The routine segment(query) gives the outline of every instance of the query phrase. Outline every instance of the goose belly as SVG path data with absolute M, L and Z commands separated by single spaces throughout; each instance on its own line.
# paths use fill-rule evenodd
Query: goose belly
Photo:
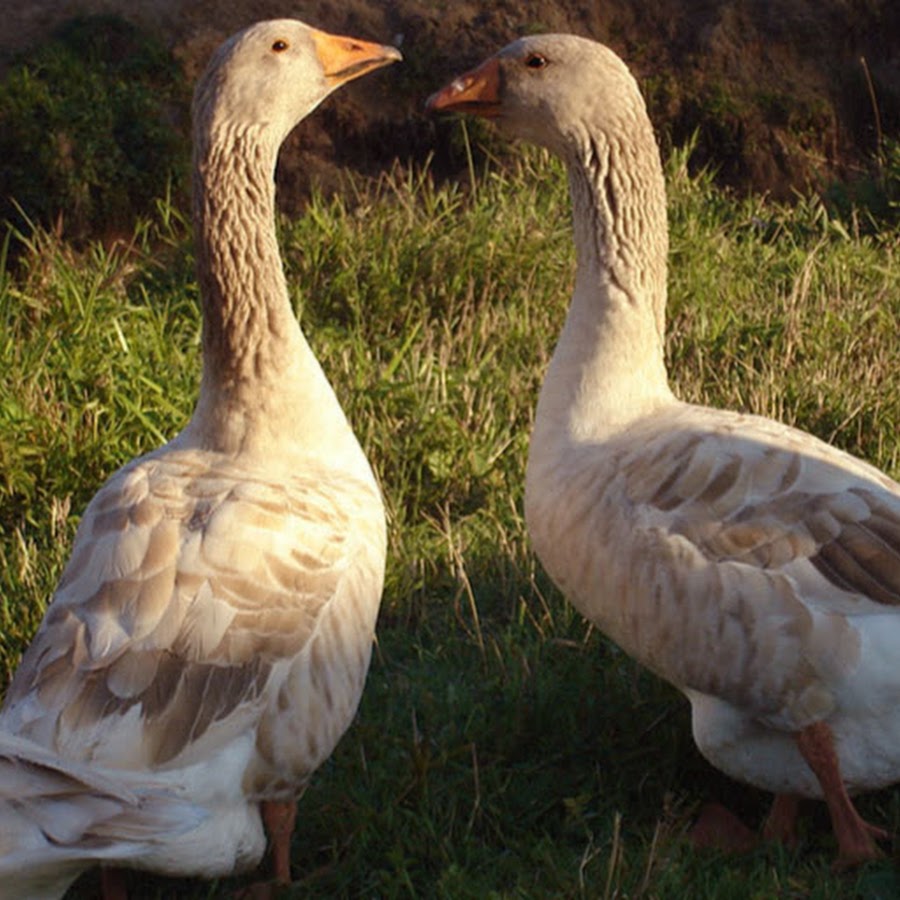
M 698 749 L 711 764 L 736 780 L 773 793 L 787 793 L 822 800 L 822 791 L 818 781 L 800 753 L 793 733 L 773 727 L 721 699 L 687 691 L 692 708 L 692 731 Z M 900 722 L 885 716 L 851 716 L 838 714 L 826 720 L 832 731 L 843 780 L 850 794 L 883 788 L 900 780 Z

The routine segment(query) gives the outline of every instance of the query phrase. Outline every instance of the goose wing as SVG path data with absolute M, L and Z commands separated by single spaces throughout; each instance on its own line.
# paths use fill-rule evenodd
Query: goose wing
M 767 420 L 684 406 L 668 417 L 672 420 L 639 427 L 623 437 L 614 456 L 615 477 L 595 511 L 595 529 L 605 528 L 610 549 L 593 580 L 593 596 L 618 596 L 613 614 L 598 612 L 608 630 L 628 651 L 680 687 L 719 697 L 793 728 L 829 713 L 844 680 L 863 666 L 880 662 L 863 659 L 863 619 L 877 616 L 884 641 L 900 634 L 900 487 L 876 469 L 808 435 Z M 583 591 L 582 606 L 591 607 L 591 589 Z M 621 527 L 624 540 L 610 531 Z
M 900 486 L 871 466 L 804 433 L 764 419 L 701 410 L 713 418 L 706 427 L 676 430 L 644 462 L 629 469 L 629 496 L 645 507 L 648 520 L 660 519 L 673 536 L 690 541 L 711 564 L 739 563 L 767 572 L 791 572 L 807 587 L 803 598 L 820 613 L 862 612 L 863 606 L 900 606 Z
M 43 622 L 10 687 L 1 724 L 62 752 L 66 757 L 112 761 L 116 767 L 166 766 L 221 745 L 254 725 L 278 684 L 272 673 L 306 649 L 327 608 L 350 580 L 374 614 L 381 588 L 384 528 L 378 499 L 366 485 L 328 471 L 305 470 L 304 476 L 270 483 L 252 477 L 231 460 L 186 451 L 146 457 L 124 468 L 103 487 L 88 507 L 77 534 L 72 556 Z

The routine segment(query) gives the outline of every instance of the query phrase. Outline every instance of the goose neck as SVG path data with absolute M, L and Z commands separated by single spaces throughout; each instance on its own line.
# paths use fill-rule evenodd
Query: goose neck
M 543 420 L 552 431 L 576 440 L 599 440 L 672 398 L 664 364 L 664 316 L 666 297 L 667 228 L 664 179 L 649 120 L 631 124 L 629 137 L 612 138 L 586 130 L 567 161 L 572 205 L 577 261 L 575 288 L 567 319 L 548 372 L 538 409 L 538 428 Z
M 587 130 L 576 144 L 576 151 L 568 166 L 570 193 L 572 201 L 574 234 L 578 262 L 576 294 L 594 300 L 598 315 L 609 314 L 617 305 L 622 307 L 621 315 L 650 322 L 656 334 L 655 349 L 662 351 L 665 312 L 668 239 L 665 187 L 658 151 L 649 121 L 645 115 L 615 138 Z
M 203 371 L 197 407 L 183 439 L 228 453 L 271 452 L 287 453 L 289 448 L 315 445 L 316 435 L 346 432 L 346 422 L 326 378 L 300 330 L 289 297 L 276 236 L 274 170 L 278 147 L 261 128 L 240 128 L 225 124 L 195 136 L 194 179 L 194 221 L 198 276 L 203 317 Z
M 221 127 L 212 138 L 201 143 L 194 167 L 194 216 L 198 273 L 203 311 L 203 340 L 204 366 L 222 383 L 259 373 L 279 364 L 279 351 L 285 352 L 294 341 L 297 324 L 290 306 L 275 230 L 274 168 L 277 149 L 255 130 Z

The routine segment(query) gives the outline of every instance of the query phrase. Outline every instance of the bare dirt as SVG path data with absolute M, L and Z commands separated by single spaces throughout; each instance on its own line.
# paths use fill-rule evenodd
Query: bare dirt
M 289 140 L 279 167 L 280 190 L 288 208 L 297 204 L 314 181 L 327 190 L 338 185 L 342 167 L 372 173 L 396 158 L 421 160 L 433 152 L 438 171 L 451 175 L 463 162 L 451 146 L 453 124 L 432 121 L 421 111 L 425 97 L 447 79 L 520 34 L 538 31 L 570 31 L 603 40 L 624 57 L 640 79 L 662 142 L 678 144 L 698 131 L 697 162 L 715 164 L 723 181 L 739 188 L 766 191 L 777 197 L 858 177 L 870 165 L 881 135 L 900 136 L 900 4 L 895 0 L 612 0 L 603 3 L 586 0 L 496 0 L 351 0 L 284 3 L 273 0 L 233 0 L 227 2 L 164 0 L 25 0 L 5 10 L 0 42 L 0 63 L 46 39 L 52 29 L 74 15 L 113 13 L 160 36 L 190 79 L 195 78 L 215 45 L 234 31 L 258 19 L 294 15 L 326 29 L 400 44 L 406 63 L 362 80 L 333 98 Z

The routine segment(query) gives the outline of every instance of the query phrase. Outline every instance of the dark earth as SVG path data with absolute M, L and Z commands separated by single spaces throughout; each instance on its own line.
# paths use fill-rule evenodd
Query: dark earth
M 422 161 L 432 154 L 435 172 L 452 177 L 465 165 L 453 121 L 434 121 L 423 113 L 424 99 L 443 82 L 521 34 L 540 31 L 570 31 L 603 40 L 624 57 L 639 78 L 663 146 L 679 145 L 698 133 L 693 163 L 714 165 L 721 182 L 738 189 L 766 192 L 778 199 L 870 176 L 884 139 L 900 135 L 900 4 L 895 0 L 641 0 L 546 0 L 534 2 L 455 0 L 316 0 L 287 4 L 273 0 L 186 3 L 175 0 L 28 0 L 7 6 L 0 38 L 0 67 L 44 42 L 56 27 L 74 15 L 113 13 L 161 40 L 192 82 L 219 41 L 255 20 L 289 15 L 329 30 L 401 45 L 406 62 L 360 81 L 335 95 L 293 135 L 282 154 L 278 177 L 281 201 L 287 210 L 297 207 L 313 182 L 328 190 L 338 188 L 343 168 L 373 175 L 396 158 Z

